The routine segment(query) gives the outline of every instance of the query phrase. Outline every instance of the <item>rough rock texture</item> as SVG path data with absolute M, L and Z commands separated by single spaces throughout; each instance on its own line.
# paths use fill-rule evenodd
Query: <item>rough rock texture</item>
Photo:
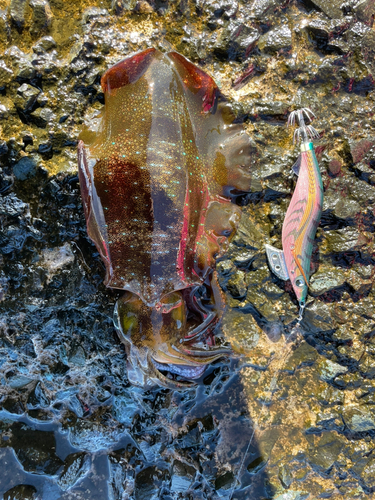
M 59 2 L 55 0 L 12 0 L 0 4 L 0 228 L 0 496 L 5 499 L 84 500 L 213 499 L 371 499 L 375 493 L 375 293 L 374 289 L 375 179 L 375 62 L 374 0 L 304 0 L 206 0 L 105 0 L 101 2 Z M 77 178 L 76 143 L 83 122 L 99 113 L 104 103 L 99 78 L 107 68 L 130 53 L 150 47 L 181 52 L 214 77 L 258 146 L 259 157 L 254 173 L 254 192 L 236 200 L 245 207 L 241 225 L 227 252 L 217 265 L 221 287 L 227 293 L 228 309 L 223 320 L 222 335 L 233 347 L 235 357 L 216 363 L 193 389 L 178 393 L 159 388 L 146 392 L 128 385 L 125 354 L 112 326 L 112 313 L 117 294 L 103 286 L 104 269 L 97 253 L 87 237 Z M 300 103 L 317 113 L 316 127 L 321 133 L 320 163 L 325 191 L 324 209 L 313 256 L 313 275 L 304 321 L 297 327 L 297 305 L 291 286 L 270 273 L 264 253 L 264 243 L 280 246 L 282 222 L 296 181 L 290 169 L 299 153 L 286 126 L 287 113 Z

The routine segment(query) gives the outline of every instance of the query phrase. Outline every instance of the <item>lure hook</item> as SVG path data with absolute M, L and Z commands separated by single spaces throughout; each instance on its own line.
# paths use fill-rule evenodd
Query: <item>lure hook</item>
M 288 126 L 294 126 L 296 123 L 298 126 L 294 133 L 293 140 L 294 143 L 299 142 L 302 137 L 302 142 L 309 142 L 309 137 L 312 139 L 321 137 L 317 131 L 311 124 L 312 120 L 315 118 L 315 114 L 308 108 L 301 108 L 291 112 L 288 119 Z M 305 120 L 309 120 L 310 124 L 306 124 Z
M 306 306 L 306 303 L 304 302 L 300 302 L 299 305 L 300 307 L 299 312 L 298 323 L 302 321 L 303 317 L 304 310 Z

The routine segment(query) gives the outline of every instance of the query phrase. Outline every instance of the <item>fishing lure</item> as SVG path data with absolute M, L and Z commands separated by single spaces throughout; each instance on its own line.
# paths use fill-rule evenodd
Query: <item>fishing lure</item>
M 315 116 L 309 108 L 303 108 L 291 113 L 288 120 L 288 125 L 293 125 L 298 122 L 299 126 L 294 133 L 294 141 L 301 141 L 301 152 L 297 161 L 292 168 L 298 177 L 298 181 L 285 217 L 282 230 L 282 241 L 283 251 L 269 245 L 265 245 L 267 257 L 271 268 L 275 275 L 284 280 L 290 279 L 300 306 L 299 320 L 302 320 L 308 289 L 310 274 L 310 264 L 315 234 L 321 217 L 323 201 L 323 186 L 320 171 L 313 144 L 312 139 L 319 137 L 318 132 L 309 124 L 305 124 L 305 116 L 310 122 Z

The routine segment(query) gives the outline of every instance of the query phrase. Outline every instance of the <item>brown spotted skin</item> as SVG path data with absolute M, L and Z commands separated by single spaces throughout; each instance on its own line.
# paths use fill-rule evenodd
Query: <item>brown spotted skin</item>
M 182 303 L 203 284 L 212 287 L 212 276 L 216 256 L 223 252 L 240 219 L 240 209 L 231 202 L 231 196 L 249 191 L 251 183 L 251 166 L 254 149 L 241 124 L 234 123 L 234 116 L 211 77 L 175 51 L 165 55 L 154 49 L 148 49 L 114 65 L 102 78 L 102 86 L 105 93 L 105 106 L 98 129 L 93 132 L 90 126 L 81 133 L 78 151 L 80 184 L 89 235 L 96 245 L 106 266 L 105 284 L 109 287 L 128 291 L 137 298 L 134 302 L 127 296 L 125 309 L 121 307 L 121 315 L 136 314 L 137 309 L 150 317 L 172 301 L 174 308 L 181 312 Z M 170 345 L 164 319 L 142 321 L 147 330 L 148 350 L 159 363 L 170 363 L 157 353 L 167 352 Z M 197 320 L 193 325 L 176 320 L 177 333 L 172 339 L 189 337 L 190 333 L 197 330 Z M 210 312 L 190 298 L 194 311 L 203 323 L 209 318 L 219 316 L 218 308 Z M 143 328 L 140 324 L 122 335 L 134 346 L 133 336 Z M 201 339 L 218 322 L 213 319 L 200 333 Z M 219 295 L 211 293 L 216 303 Z M 184 353 L 182 363 L 188 362 Z

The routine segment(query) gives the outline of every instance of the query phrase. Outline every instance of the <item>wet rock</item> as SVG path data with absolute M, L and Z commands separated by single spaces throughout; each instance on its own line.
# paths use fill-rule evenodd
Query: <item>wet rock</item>
M 357 405 L 343 407 L 342 414 L 345 423 L 352 432 L 367 432 L 375 429 L 375 417 L 366 407 Z
M 5 119 L 8 118 L 9 114 L 9 110 L 4 104 L 0 104 L 0 117 L 1 119 Z M 6 142 L 4 141 L 3 141 L 4 143 Z M 3 154 L 5 153 L 0 153 Z
M 239 311 L 233 310 L 223 319 L 223 329 L 226 333 L 233 343 L 233 349 L 238 352 L 249 352 L 257 346 L 260 338 L 260 331 L 261 331 L 253 317 L 249 314 L 243 314 Z
M 219 274 L 223 276 L 229 276 L 233 275 L 236 271 L 236 267 L 232 261 L 230 260 L 224 260 L 219 262 L 218 261 L 216 268 Z
M 348 372 L 348 368 L 332 361 L 328 359 L 323 359 L 319 364 L 319 372 L 320 378 L 324 381 L 329 382 L 339 375 L 343 374 Z
M 127 11 L 131 11 L 134 10 L 137 2 L 137 0 L 112 0 L 111 10 L 112 9 L 118 15 L 120 15 Z
M 46 249 L 43 251 L 41 264 L 46 267 L 50 275 L 50 276 L 61 270 L 63 268 L 73 263 L 74 261 L 74 255 L 72 251 L 71 247 L 69 243 L 65 243 L 63 246 L 55 249 Z
M 302 342 L 284 364 L 283 369 L 293 372 L 296 369 L 303 366 L 311 366 L 316 360 L 318 356 L 316 350 L 306 342 Z
M 334 19 L 335 18 L 337 19 L 343 17 L 342 3 L 344 3 L 340 0 L 332 0 L 328 2 L 325 0 L 311 0 L 313 4 L 317 7 L 329 17 Z
M 274 96 L 270 95 L 268 99 L 262 100 L 255 100 L 252 107 L 251 112 L 256 115 L 269 116 L 283 116 L 287 113 L 290 106 L 290 102 L 279 101 L 275 100 Z M 248 111 L 246 107 L 244 111 Z
M 292 474 L 289 466 L 285 464 L 286 465 L 281 465 L 279 468 L 279 478 L 284 488 L 289 488 L 293 480 Z
M 10 11 L 10 16 L 12 21 L 20 31 L 24 27 L 25 23 L 25 19 L 28 6 L 28 0 L 11 0 L 9 9 Z
M 316 49 L 326 54 L 334 53 L 341 54 L 348 52 L 350 48 L 346 42 L 333 36 L 336 32 L 341 33 L 347 28 L 343 21 L 341 22 L 342 26 L 336 21 L 329 22 L 323 15 L 321 19 L 312 19 L 304 28 L 307 32 Z
M 274 497 L 274 500 L 305 500 L 309 495 L 310 494 L 300 490 L 291 490 L 289 491 L 281 494 Z
M 8 21 L 7 14 L 6 10 L 0 10 L 0 38 L 1 36 L 4 40 L 5 39 L 10 37 L 11 30 Z
M 327 266 L 321 266 L 318 272 L 312 275 L 309 286 L 313 294 L 321 295 L 329 290 L 342 286 L 346 281 L 346 274 L 344 270 L 338 267 L 332 270 Z
M 37 491 L 35 487 L 30 485 L 25 484 L 25 485 L 22 484 L 14 487 L 5 492 L 3 499 L 6 500 L 37 500 Z
M 282 49 L 289 50 L 292 44 L 292 34 L 290 29 L 287 24 L 285 24 L 278 27 L 272 29 L 265 34 L 261 36 L 258 42 L 258 48 L 263 51 L 273 53 L 278 51 Z
M 278 0 L 252 0 L 251 2 L 250 9 L 251 15 L 257 19 L 264 19 L 265 14 L 272 14 L 272 13 L 279 4 Z
M 18 109 L 25 113 L 29 113 L 34 109 L 38 95 L 40 94 L 40 90 L 28 84 L 24 83 L 17 90 L 17 96 L 15 100 L 15 103 Z
M 16 389 L 16 390 L 24 388 L 29 385 L 33 383 L 35 381 L 31 378 L 26 376 L 27 375 L 17 374 L 13 372 L 9 374 L 7 374 L 7 382 L 12 389 Z
M 220 57 L 224 57 L 225 59 L 236 60 L 236 59 L 241 60 L 246 59 L 255 45 L 256 41 L 259 39 L 260 35 L 259 31 L 255 28 L 244 24 L 234 20 L 231 20 L 227 28 L 223 30 L 215 45 L 215 53 Z
M 232 296 L 236 298 L 240 298 L 245 296 L 247 291 L 246 279 L 246 275 L 244 271 L 242 271 L 238 270 L 229 280 L 227 284 L 227 288 L 229 292 Z
M 45 392 L 45 391 L 40 383 L 41 382 L 38 382 L 30 393 L 28 399 L 28 407 L 31 408 L 45 408 L 49 407 L 50 403 L 50 401 Z
M 154 9 L 152 5 L 145 0 L 138 0 L 136 3 L 134 10 L 134 12 L 136 12 L 140 14 L 150 14 L 154 12 Z
M 46 30 L 51 26 L 52 22 L 53 16 L 48 0 L 31 0 L 30 3 L 33 11 L 32 18 L 32 23 L 30 29 L 31 33 L 35 35 L 41 31 Z
M 189 488 L 193 481 L 196 471 L 193 467 L 187 466 L 180 461 L 176 460 L 173 465 L 173 473 L 172 478 L 171 491 L 175 493 L 180 493 L 184 492 Z
M 44 36 L 32 47 L 33 51 L 38 54 L 42 53 L 47 52 L 55 48 L 56 48 L 57 45 L 54 39 L 50 36 Z
M 61 459 L 55 454 L 56 446 L 56 440 L 53 432 L 36 430 L 23 423 L 15 423 L 11 426 L 12 436 L 8 443 L 14 450 L 18 459 L 25 470 L 33 473 L 44 474 L 54 474 L 58 471 L 62 464 Z
M 48 123 L 52 121 L 54 117 L 54 115 L 53 111 L 49 108 L 39 108 L 30 114 L 31 117 L 33 122 L 39 127 L 41 128 L 45 128 L 48 124 Z
M 8 146 L 7 146 L 6 142 L 1 140 L 0 143 L 0 156 L 3 155 L 7 154 L 8 150 Z
M 13 71 L 9 68 L 7 66 L 3 60 L 0 60 L 0 87 L 2 88 L 13 79 Z
M 71 488 L 89 472 L 90 468 L 90 459 L 86 454 L 82 453 L 75 453 L 70 455 L 65 459 L 64 468 L 57 483 L 62 490 L 66 491 Z
M 37 166 L 37 163 L 33 157 L 24 156 L 13 168 L 13 172 L 17 180 L 23 181 L 35 175 Z
M 107 9 L 103 9 L 95 7 L 91 7 L 87 9 L 83 12 L 82 19 L 82 24 L 86 24 L 98 19 L 104 19 L 108 17 L 109 13 Z
M 356 228 L 347 227 L 334 231 L 326 231 L 327 246 L 330 252 L 343 252 L 351 249 L 357 245 L 359 234 Z
M 308 454 L 308 459 L 311 464 L 325 472 L 328 472 L 332 467 L 338 458 L 344 444 L 343 440 L 335 431 L 321 433 L 321 437 L 317 437 L 314 441 L 313 451 Z
M 324 405 L 332 405 L 343 404 L 345 396 L 343 392 L 329 385 L 325 385 L 325 387 L 322 387 L 317 396 L 319 401 Z M 332 418 L 337 418 L 338 414 L 336 413 L 328 416 L 328 421 Z M 319 417 L 326 422 L 327 419 L 327 415 L 323 415 Z M 319 426 L 318 422 L 317 423 Z
M 354 12 L 357 19 L 362 22 L 370 25 L 373 20 L 374 12 L 374 0 L 359 0 L 351 6 Z

